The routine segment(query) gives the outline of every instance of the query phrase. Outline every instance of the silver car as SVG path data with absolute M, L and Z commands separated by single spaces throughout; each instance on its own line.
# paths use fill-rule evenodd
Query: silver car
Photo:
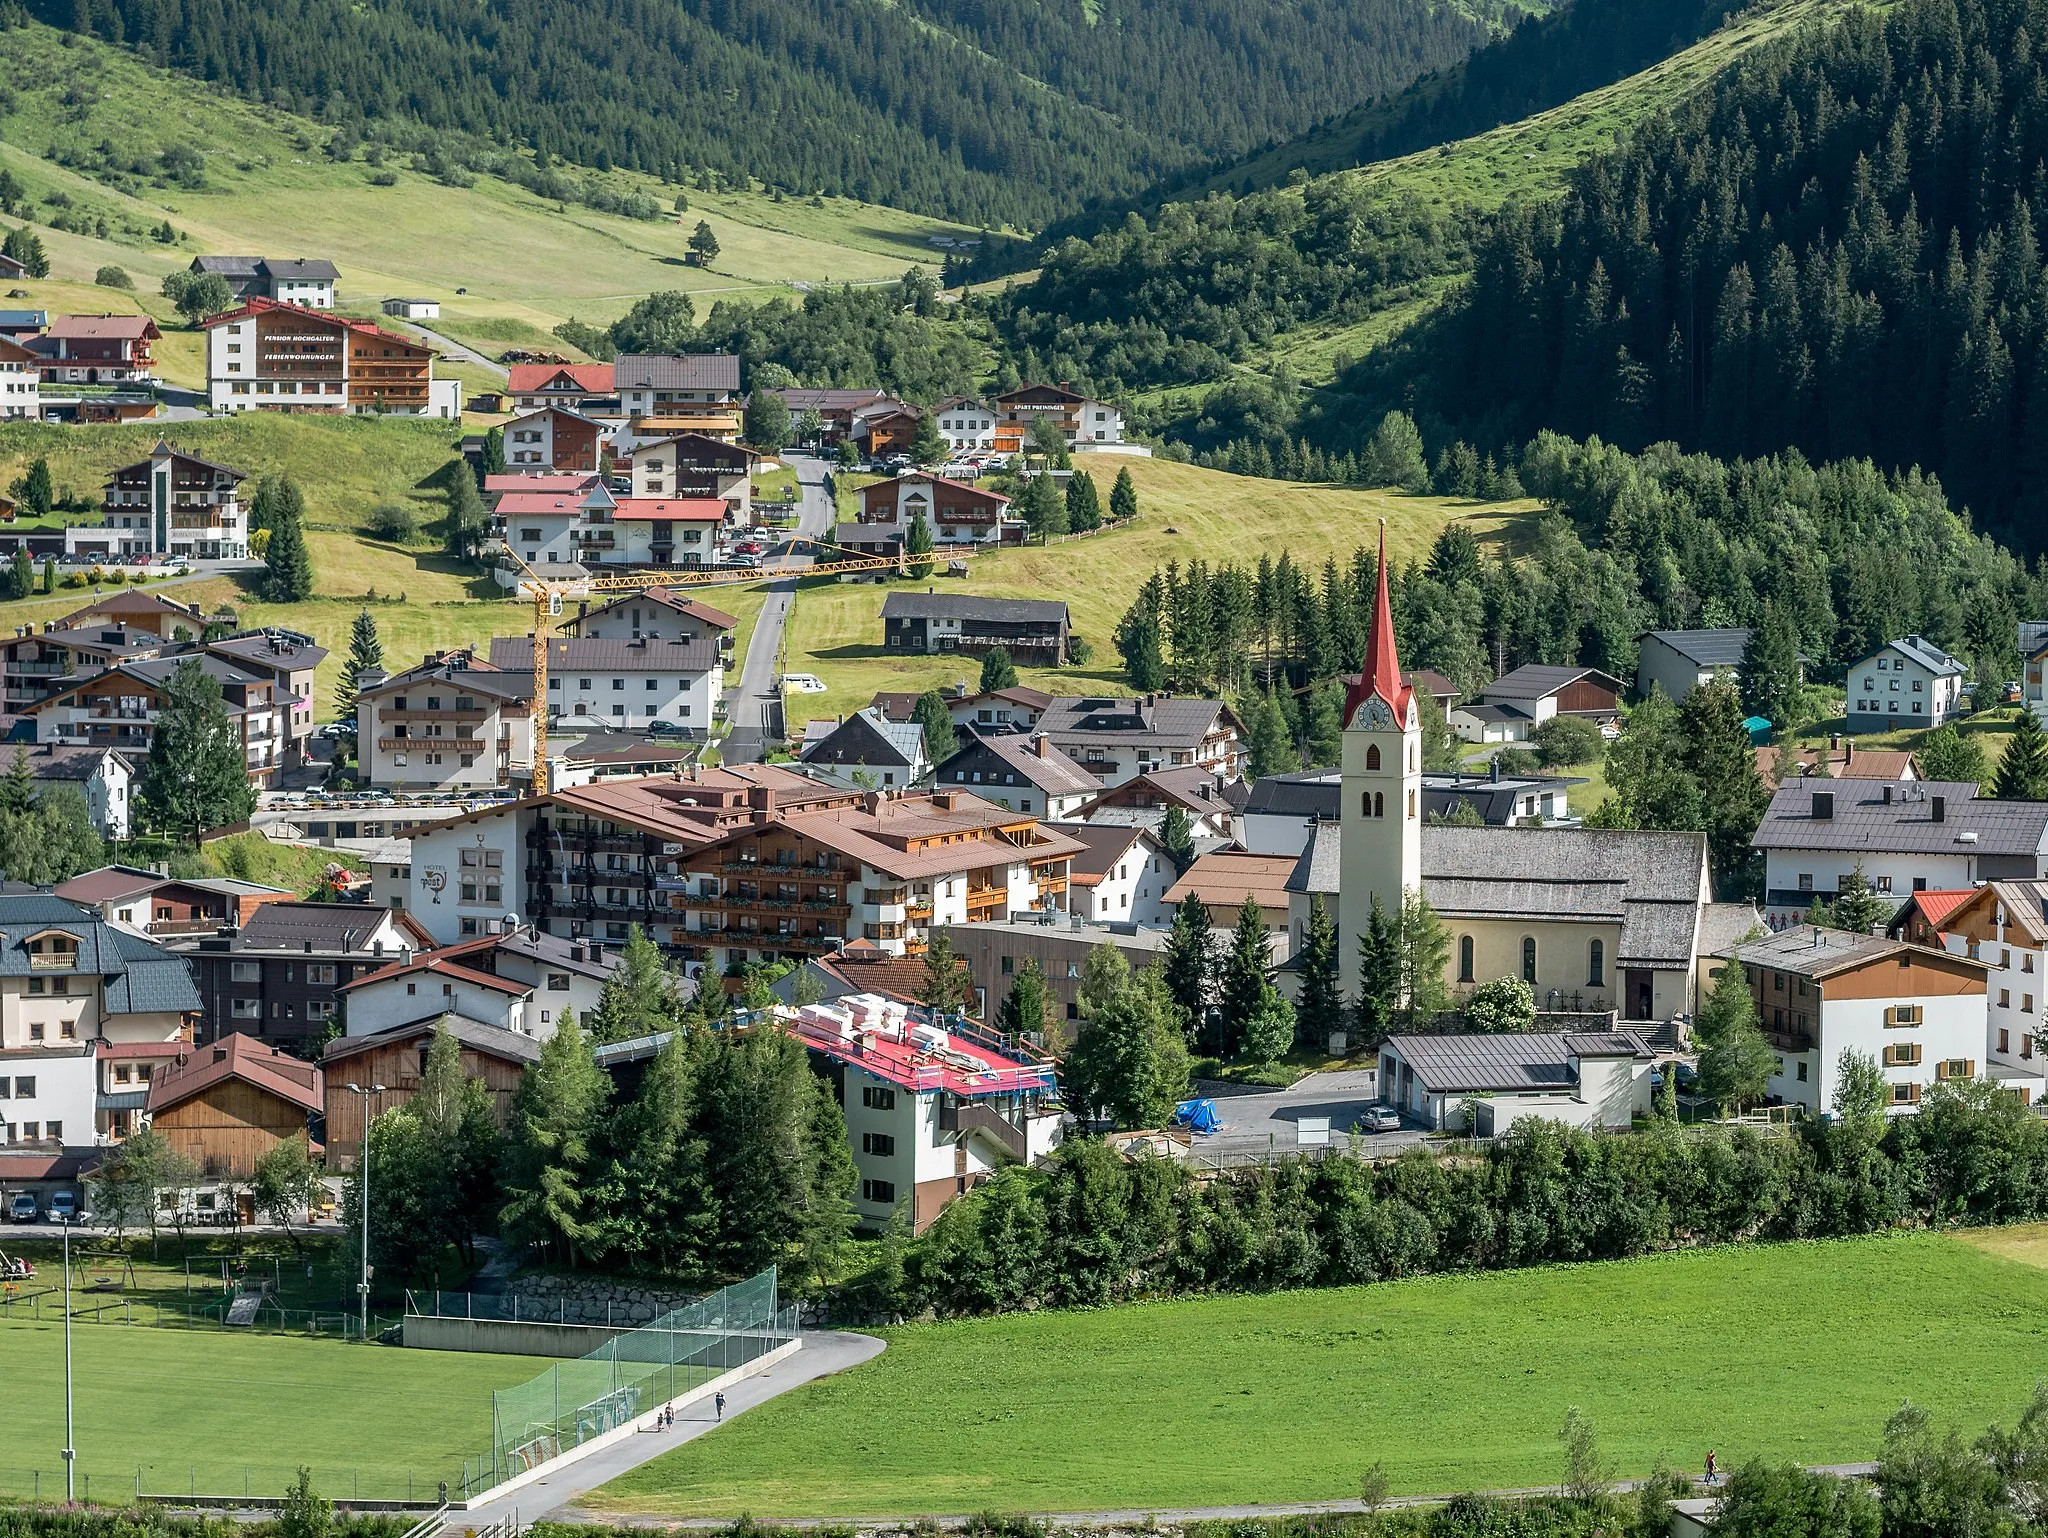
M 1383 1104 L 1377 1104 L 1366 1108 L 1359 1116 L 1354 1126 L 1354 1131 L 1367 1134 L 1395 1132 L 1401 1129 L 1401 1116 L 1393 1107 Z

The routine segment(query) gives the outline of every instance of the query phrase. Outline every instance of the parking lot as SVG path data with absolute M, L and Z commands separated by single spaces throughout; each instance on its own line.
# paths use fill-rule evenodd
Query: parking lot
M 1224 1153 L 1235 1156 L 1253 1153 L 1289 1153 L 1299 1147 L 1300 1124 L 1304 1119 L 1327 1118 L 1332 1142 L 1340 1146 L 1348 1143 L 1353 1126 L 1378 1097 L 1376 1068 L 1360 1068 L 1311 1074 L 1287 1089 L 1246 1093 L 1215 1093 L 1212 1098 L 1224 1126 L 1218 1133 L 1196 1136 L 1193 1147 L 1196 1158 L 1206 1153 Z M 1421 1127 L 1404 1127 L 1401 1131 L 1362 1137 L 1361 1146 L 1373 1153 L 1392 1152 L 1422 1139 Z

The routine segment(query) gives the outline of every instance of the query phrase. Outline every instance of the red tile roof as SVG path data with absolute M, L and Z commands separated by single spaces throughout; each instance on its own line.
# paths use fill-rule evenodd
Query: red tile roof
M 486 494 L 508 492 L 574 494 L 587 488 L 600 478 L 593 472 L 533 474 L 505 472 L 486 475 L 483 489 Z
M 153 1076 L 146 1107 L 152 1116 L 190 1099 L 223 1082 L 235 1078 L 308 1111 L 320 1111 L 325 1106 L 322 1070 L 312 1064 L 286 1055 L 246 1034 L 234 1033 L 209 1046 L 193 1048 L 187 1056 Z
M 53 338 L 74 339 L 110 339 L 143 340 L 162 335 L 152 317 L 145 315 L 59 315 L 53 320 L 45 334 Z
M 527 394 L 538 393 L 559 376 L 566 376 L 585 394 L 610 395 L 615 389 L 613 365 L 608 363 L 575 365 L 539 364 L 510 365 L 507 391 L 513 394 Z
M 723 502 L 714 498 L 620 498 L 615 505 L 613 517 L 622 520 L 697 521 L 721 522 L 727 510 Z

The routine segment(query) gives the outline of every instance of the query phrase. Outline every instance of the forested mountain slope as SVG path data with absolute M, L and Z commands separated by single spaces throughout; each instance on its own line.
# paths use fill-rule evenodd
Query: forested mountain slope
M 1484 240 L 1468 294 L 1342 381 L 1349 397 L 1324 400 L 1312 436 L 1353 436 L 1378 402 L 1408 401 L 1479 441 L 1517 441 L 1543 425 L 1635 446 L 1665 438 L 1731 456 L 1796 447 L 1815 460 L 1856 457 L 1937 471 L 1952 495 L 2025 548 L 2042 544 L 2020 513 L 2048 477 L 2048 273 L 2035 223 L 2048 199 L 2048 4 L 1983 0 L 1914 0 L 1882 17 L 1866 13 L 1769 49 L 1677 111 L 1641 125 L 1618 151 L 1589 162 L 1562 203 L 1511 211 Z
M 682 179 L 753 177 L 798 193 L 834 193 L 974 222 L 1036 226 L 1097 199 L 1127 195 L 1188 166 L 1235 156 L 1462 57 L 1488 35 L 1472 11 L 1415 0 L 872 0 L 486 0 L 31 0 L 39 18 L 133 46 L 153 61 L 337 124 L 394 118 L 525 145 L 601 171 L 616 165 Z

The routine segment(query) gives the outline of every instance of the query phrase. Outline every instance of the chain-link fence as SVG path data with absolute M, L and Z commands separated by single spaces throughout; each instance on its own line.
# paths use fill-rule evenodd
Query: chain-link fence
M 127 1296 L 108 1299 L 74 1291 L 70 1316 L 74 1322 L 171 1328 L 222 1329 L 261 1333 L 283 1333 L 361 1339 L 361 1321 L 357 1311 L 336 1309 L 296 1309 L 283 1307 L 266 1295 L 252 1305 L 245 1320 L 229 1323 L 227 1316 L 236 1300 L 230 1297 L 202 1298 Z M 0 1296 L 0 1319 L 63 1321 L 65 1311 L 62 1289 L 47 1287 Z M 371 1313 L 368 1332 L 372 1339 L 401 1322 L 401 1315 Z M 257 1297 L 249 1293 L 241 1299 L 246 1304 Z
M 127 1507 L 141 1500 L 226 1504 L 280 1499 L 297 1479 L 300 1465 L 249 1464 L 215 1460 L 204 1462 L 156 1462 L 125 1466 L 80 1464 L 74 1476 L 74 1495 L 81 1502 Z M 482 1461 L 473 1457 L 467 1465 L 459 1462 L 417 1468 L 309 1466 L 314 1488 L 326 1497 L 345 1503 L 367 1502 L 379 1505 L 431 1506 L 457 1495 L 466 1476 Z M 47 1462 L 0 1466 L 0 1496 L 53 1502 L 66 1498 L 63 1462 L 53 1454 Z
M 617 1336 L 578 1360 L 558 1362 L 523 1385 L 493 1392 L 493 1441 L 483 1489 L 523 1472 L 567 1450 L 631 1422 L 642 1409 L 665 1401 L 768 1354 L 796 1337 L 796 1309 L 780 1307 L 776 1271 L 772 1269 L 664 1315 L 652 1323 Z M 465 1486 L 474 1486 L 475 1476 L 465 1470 Z

